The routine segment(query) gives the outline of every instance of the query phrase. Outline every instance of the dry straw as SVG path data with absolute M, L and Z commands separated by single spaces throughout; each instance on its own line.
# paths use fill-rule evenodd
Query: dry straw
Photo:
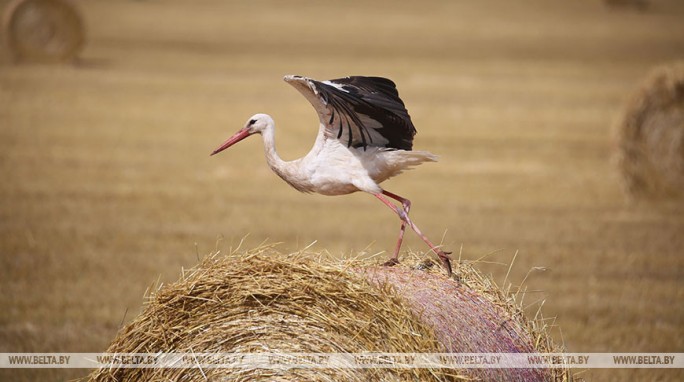
M 455 265 L 459 281 L 450 279 L 423 263 L 418 267 L 397 266 L 391 268 L 371 266 L 360 260 L 337 262 L 321 260 L 320 255 L 303 253 L 282 254 L 267 245 L 245 252 L 209 256 L 174 283 L 159 288 L 149 295 L 142 313 L 120 331 L 108 349 L 107 353 L 145 353 L 168 352 L 223 353 L 227 352 L 342 353 L 383 352 L 397 353 L 480 352 L 555 352 L 542 320 L 528 321 L 514 301 L 471 267 L 462 263 Z M 489 369 L 454 370 L 450 369 L 317 369 L 297 368 L 286 370 L 260 369 L 121 369 L 99 369 L 90 376 L 90 381 L 201 381 L 208 380 L 253 381 L 293 380 L 300 381 L 397 381 L 460 380 L 466 378 L 482 378 L 488 380 L 570 380 L 569 371 L 560 369 Z
M 634 196 L 655 199 L 684 199 L 684 61 L 658 67 L 654 69 L 629 101 L 617 125 L 617 159 L 627 191 Z

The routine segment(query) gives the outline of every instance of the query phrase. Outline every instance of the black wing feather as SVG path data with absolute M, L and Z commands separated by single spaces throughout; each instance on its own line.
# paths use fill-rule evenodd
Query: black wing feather
M 378 146 L 396 149 L 411 150 L 413 138 L 416 134 L 416 130 L 402 100 L 400 98 L 394 82 L 385 78 L 377 77 L 351 76 L 322 82 L 313 80 L 308 80 L 313 84 L 320 99 L 331 109 L 328 127 L 337 130 L 332 134 L 340 139 L 346 134 L 347 147 L 357 147 Z M 337 118 L 338 124 L 333 123 Z

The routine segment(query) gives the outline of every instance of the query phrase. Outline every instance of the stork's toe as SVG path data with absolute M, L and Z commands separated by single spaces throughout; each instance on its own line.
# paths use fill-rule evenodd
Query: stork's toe
M 398 259 L 393 257 L 389 259 L 389 260 L 382 264 L 382 266 L 390 267 L 393 266 L 397 265 L 400 263 Z
M 437 253 L 439 257 L 442 264 L 447 272 L 447 276 L 450 277 L 452 276 L 452 268 L 450 259 L 449 255 L 453 252 L 449 252 L 441 251 L 441 250 Z

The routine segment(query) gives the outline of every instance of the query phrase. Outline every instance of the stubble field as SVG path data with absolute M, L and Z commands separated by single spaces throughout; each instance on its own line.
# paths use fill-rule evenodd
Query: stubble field
M 611 129 L 625 101 L 652 66 L 684 57 L 684 5 L 677 1 L 653 1 L 647 12 L 608 8 L 598 1 L 361 2 L 199 1 L 78 1 L 87 26 L 88 42 L 80 60 L 72 65 L 12 64 L 4 52 L 0 72 L 0 352 L 102 352 L 122 324 L 138 314 L 145 290 L 156 281 L 169 282 L 216 248 L 253 247 L 264 241 L 279 242 L 281 251 L 295 251 L 317 241 L 309 250 L 329 252 L 332 257 L 392 251 L 399 225 L 397 218 L 369 194 L 332 197 L 299 194 L 271 173 L 264 162 L 261 142 L 255 137 L 211 159 L 208 154 L 257 111 L 274 116 L 278 151 L 285 160 L 303 156 L 314 142 L 318 119 L 307 101 L 280 79 L 287 73 L 326 79 L 355 74 L 386 76 L 394 80 L 419 132 L 413 147 L 440 155 L 439 163 L 429 163 L 384 184 L 387 189 L 413 200 L 412 218 L 429 236 L 468 261 L 484 258 L 479 267 L 502 282 L 514 253 L 518 252 L 508 280 L 519 284 L 528 273 L 526 303 L 544 300 L 544 316 L 555 317 L 554 337 L 572 352 L 684 352 L 684 208 L 675 204 L 630 202 L 623 193 L 612 159 Z M 682 380 L 682 370 L 594 370 L 579 374 L 589 380 Z M 85 370 L 0 371 L 0 380 L 61 380 L 85 375 Z M 409 232 L 403 248 L 426 252 L 425 245 Z

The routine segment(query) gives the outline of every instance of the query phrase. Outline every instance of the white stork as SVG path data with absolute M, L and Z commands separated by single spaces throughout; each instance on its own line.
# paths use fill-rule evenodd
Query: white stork
M 312 149 L 305 157 L 291 161 L 283 161 L 276 152 L 274 141 L 274 121 L 268 114 L 256 114 L 247 121 L 246 125 L 210 154 L 215 155 L 253 134 L 261 134 L 269 167 L 288 184 L 302 192 L 315 192 L 325 195 L 340 195 L 363 191 L 372 194 L 395 212 L 401 220 L 399 236 L 393 255 L 384 265 L 396 265 L 406 225 L 412 228 L 440 259 L 450 277 L 452 271 L 448 254 L 432 243 L 409 218 L 411 202 L 407 199 L 383 189 L 379 184 L 407 169 L 427 161 L 436 161 L 436 156 L 426 151 L 412 151 L 412 143 L 416 130 L 393 82 L 387 78 L 355 76 L 325 81 L 318 81 L 301 76 L 289 75 L 283 79 L 302 93 L 317 111 L 320 121 L 319 133 Z M 387 197 L 397 200 L 401 206 L 394 205 Z

